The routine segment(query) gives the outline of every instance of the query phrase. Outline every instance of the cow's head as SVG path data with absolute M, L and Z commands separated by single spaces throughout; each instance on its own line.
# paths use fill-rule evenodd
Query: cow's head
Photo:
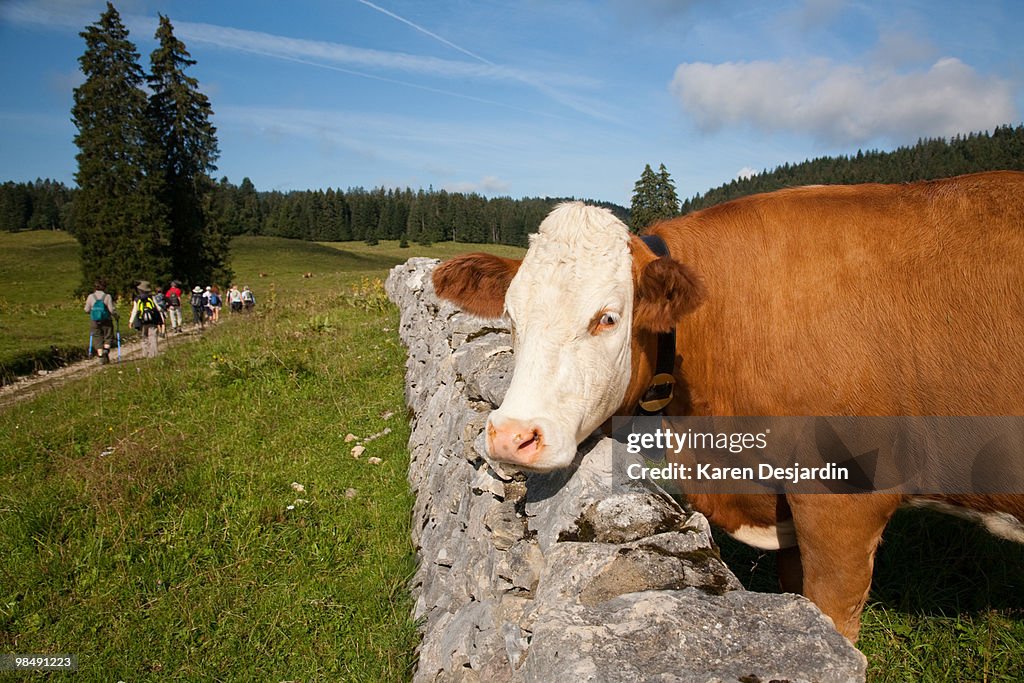
M 478 253 L 458 257 L 439 266 L 432 275 L 437 294 L 460 305 L 466 311 L 488 318 L 507 314 L 512 327 L 515 362 L 512 382 L 501 406 L 488 417 L 487 444 L 492 459 L 542 472 L 567 466 L 573 461 L 578 444 L 611 416 L 623 410 L 631 412 L 639 384 L 651 376 L 649 364 L 640 361 L 646 343 L 655 333 L 671 330 L 681 317 L 698 306 L 703 296 L 702 284 L 688 268 L 668 257 L 657 257 L 608 211 L 574 202 L 558 206 L 542 223 L 522 261 Z

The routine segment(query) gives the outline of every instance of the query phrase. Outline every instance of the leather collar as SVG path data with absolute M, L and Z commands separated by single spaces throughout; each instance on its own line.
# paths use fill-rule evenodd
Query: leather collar
M 668 333 L 658 333 L 657 350 L 654 375 L 648 388 L 640 399 L 637 412 L 641 415 L 659 415 L 672 400 L 675 382 L 674 371 L 676 348 L 676 336 L 674 328 Z M 639 237 L 657 257 L 669 257 L 670 253 L 666 244 L 662 238 L 656 235 L 650 234 Z

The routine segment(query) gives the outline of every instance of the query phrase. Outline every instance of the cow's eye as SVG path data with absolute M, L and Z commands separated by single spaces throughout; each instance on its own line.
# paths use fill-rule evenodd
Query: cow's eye
M 618 314 L 610 311 L 602 311 L 593 318 L 590 325 L 590 334 L 595 335 L 613 329 L 618 323 L 620 318 Z

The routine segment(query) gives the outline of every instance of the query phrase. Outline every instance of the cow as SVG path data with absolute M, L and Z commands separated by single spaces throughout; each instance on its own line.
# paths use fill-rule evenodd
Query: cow
M 992 172 L 898 185 L 807 186 L 742 198 L 653 225 L 647 233 L 661 238 L 669 253 L 659 256 L 609 211 L 575 202 L 558 205 L 543 222 L 521 261 L 477 252 L 453 258 L 434 269 L 433 282 L 437 295 L 480 317 L 507 317 L 513 334 L 514 372 L 505 398 L 487 420 L 487 448 L 492 459 L 530 471 L 549 471 L 571 465 L 580 442 L 615 415 L 633 415 L 655 373 L 659 334 L 675 330 L 674 391 L 665 412 L 671 415 L 751 416 L 824 415 L 1024 415 L 1024 172 Z M 777 550 L 781 588 L 808 596 L 854 644 L 870 586 L 875 553 L 890 517 L 900 505 L 917 502 L 956 511 L 983 523 L 996 534 L 1024 543 L 1024 495 L 788 494 L 696 494 L 688 501 L 720 529 L 755 547 Z

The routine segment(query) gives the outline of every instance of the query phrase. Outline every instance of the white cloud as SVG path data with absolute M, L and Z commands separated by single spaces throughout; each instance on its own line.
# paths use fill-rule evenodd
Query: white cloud
M 743 180 L 748 179 L 758 174 L 759 171 L 749 166 L 746 166 L 737 171 L 735 178 L 739 180 Z
M 509 106 L 469 95 L 433 88 L 421 83 L 412 83 L 379 75 L 383 73 L 402 73 L 429 78 L 442 78 L 457 81 L 469 80 L 524 85 L 567 107 L 599 119 L 616 120 L 604 110 L 602 102 L 573 94 L 578 90 L 592 90 L 601 87 L 600 80 L 589 76 L 564 73 L 553 70 L 537 71 L 495 64 L 395 14 L 364 0 L 358 1 L 413 27 L 472 57 L 475 61 L 438 58 L 395 51 L 368 49 L 336 42 L 307 39 L 204 23 L 174 21 L 175 35 L 188 45 L 194 56 L 194 46 L 203 45 L 279 59 L 447 95 L 505 107 Z M 68 8 L 77 6 L 74 0 L 34 0 L 6 3 L 0 0 L 0 21 L 21 25 L 33 25 L 56 29 L 78 29 L 97 20 L 99 14 L 91 15 Z M 134 40 L 149 39 L 156 30 L 157 20 L 151 17 L 125 14 L 122 18 Z
M 496 195 L 507 194 L 511 187 L 510 183 L 495 176 L 490 175 L 486 175 L 478 181 L 468 181 L 445 184 L 444 189 L 451 192 L 470 193 L 478 193 L 488 195 Z
M 933 44 L 911 32 L 898 30 L 885 30 L 880 33 L 877 44 L 870 56 L 873 63 L 881 67 L 892 67 L 899 68 L 928 63 L 940 54 L 938 50 Z
M 838 64 L 826 59 L 773 62 L 685 63 L 678 66 L 669 88 L 687 114 L 705 131 L 716 131 L 730 125 L 748 125 L 766 132 L 805 133 L 832 143 L 853 144 L 878 139 L 908 141 L 923 136 L 947 136 L 962 132 L 986 129 L 1018 119 L 1011 83 L 1002 79 L 980 74 L 956 58 L 941 58 L 928 69 L 911 72 Z

